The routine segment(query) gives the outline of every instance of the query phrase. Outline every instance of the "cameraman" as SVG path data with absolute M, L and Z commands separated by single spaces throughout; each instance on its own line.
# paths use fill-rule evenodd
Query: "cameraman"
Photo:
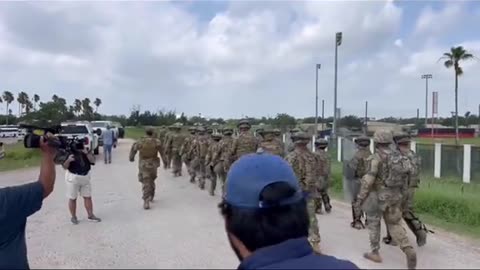
M 78 141 L 73 147 L 74 151 L 69 156 L 67 160 L 63 163 L 63 167 L 66 171 L 65 178 L 66 180 L 67 196 L 69 200 L 69 208 L 71 215 L 71 222 L 75 225 L 79 223 L 76 214 L 76 200 L 79 193 L 84 199 L 84 203 L 88 216 L 89 220 L 100 222 L 102 220 L 93 214 L 93 205 L 91 195 L 90 170 L 92 165 L 95 165 L 95 159 L 93 155 L 85 149 L 82 141 Z
M 47 145 L 46 140 L 43 138 L 40 142 L 40 148 L 42 156 L 38 181 L 22 185 L 2 188 L 0 190 L 0 269 L 28 269 L 29 267 L 27 256 L 27 250 L 25 236 L 25 232 L 27 217 L 38 211 L 42 207 L 42 202 L 53 190 L 56 176 L 54 158 L 56 153 L 55 149 Z M 54 135 L 47 133 L 46 137 L 50 138 Z

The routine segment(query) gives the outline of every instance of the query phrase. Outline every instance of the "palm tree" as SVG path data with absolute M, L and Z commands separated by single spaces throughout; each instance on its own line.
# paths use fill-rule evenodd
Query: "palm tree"
M 101 99 L 97 98 L 96 98 L 94 102 L 94 104 L 96 107 L 95 112 L 98 112 L 98 108 L 102 103 Z
M 6 114 L 7 114 L 6 123 L 8 126 L 9 111 L 11 115 L 11 110 L 9 110 L 9 105 L 14 101 L 14 97 L 12 93 L 9 91 L 4 91 L 3 96 L 2 94 L 3 99 L 6 103 Z
M 36 110 L 38 103 L 40 100 L 40 98 L 38 94 L 34 94 L 33 101 L 34 99 L 34 110 Z
M 455 125 L 456 141 L 457 145 L 459 141 L 458 118 L 458 77 L 463 74 L 463 70 L 460 65 L 460 61 L 468 60 L 475 58 L 472 54 L 467 52 L 461 45 L 457 47 L 451 47 L 450 52 L 444 53 L 440 60 L 442 59 L 445 60 L 444 64 L 446 68 L 454 67 L 455 77 Z

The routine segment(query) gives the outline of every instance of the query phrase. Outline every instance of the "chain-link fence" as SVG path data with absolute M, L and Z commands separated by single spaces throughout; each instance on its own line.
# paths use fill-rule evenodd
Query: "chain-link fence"
M 441 178 L 448 178 L 457 180 L 461 180 L 463 176 L 463 163 L 464 149 L 463 145 L 459 146 L 449 145 L 442 145 L 441 150 Z
M 433 177 L 434 173 L 434 145 L 430 144 L 417 144 L 416 147 L 416 151 L 417 155 L 421 158 L 421 174 L 425 176 L 432 177 Z

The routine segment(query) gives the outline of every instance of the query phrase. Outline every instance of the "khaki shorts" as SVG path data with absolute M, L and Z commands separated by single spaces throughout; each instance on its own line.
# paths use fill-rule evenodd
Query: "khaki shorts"
M 90 175 L 88 174 L 84 176 L 80 175 L 76 175 L 71 173 L 67 170 L 65 175 L 66 183 L 66 190 L 67 198 L 74 200 L 75 200 L 80 193 L 81 198 L 82 197 L 91 197 L 91 190 Z

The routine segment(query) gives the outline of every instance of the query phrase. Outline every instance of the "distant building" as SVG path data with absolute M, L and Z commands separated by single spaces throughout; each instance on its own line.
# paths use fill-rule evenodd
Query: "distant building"
M 367 134 L 369 135 L 373 135 L 376 131 L 381 130 L 386 130 L 394 132 L 397 132 L 408 131 L 409 128 L 406 126 L 394 123 L 383 122 L 375 121 L 369 121 L 367 124 Z

